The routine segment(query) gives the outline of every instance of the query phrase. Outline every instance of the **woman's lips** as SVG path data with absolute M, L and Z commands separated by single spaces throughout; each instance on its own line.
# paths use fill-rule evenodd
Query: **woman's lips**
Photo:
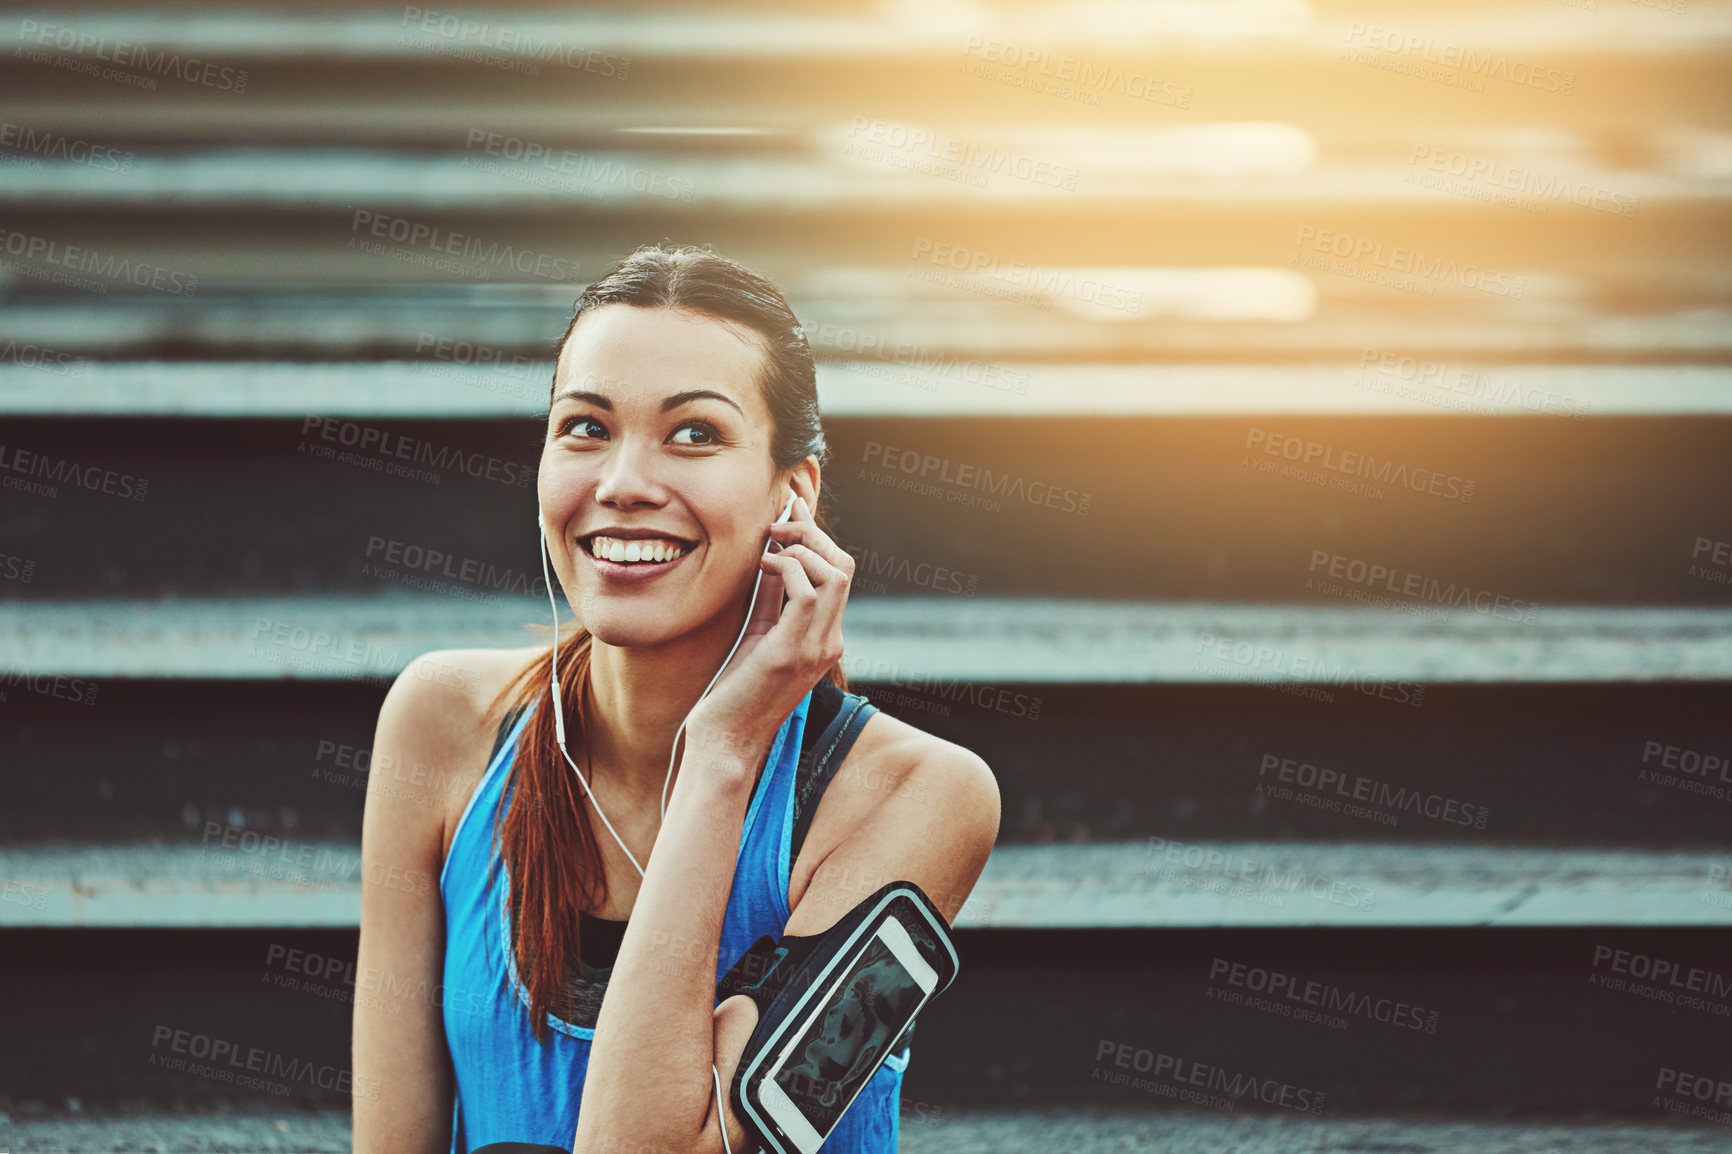
M 598 534 L 580 542 L 584 554 L 605 580 L 618 585 L 639 585 L 652 581 L 677 567 L 696 549 L 695 545 L 667 538 L 621 539 Z M 654 560 L 666 556 L 680 549 L 678 555 L 665 560 Z M 627 559 L 618 561 L 610 558 L 622 556 Z M 629 560 L 635 553 L 637 560 Z

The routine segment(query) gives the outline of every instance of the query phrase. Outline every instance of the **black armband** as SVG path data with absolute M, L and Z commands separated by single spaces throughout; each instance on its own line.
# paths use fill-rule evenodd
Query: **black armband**
M 760 1018 L 743 1052 L 732 1082 L 731 1099 L 736 1116 L 772 1154 L 813 1154 L 912 1025 L 917 1013 L 953 982 L 961 962 L 942 914 L 915 882 L 888 882 L 821 935 L 761 937 L 739 958 L 717 985 L 717 999 L 743 993 L 757 1003 Z

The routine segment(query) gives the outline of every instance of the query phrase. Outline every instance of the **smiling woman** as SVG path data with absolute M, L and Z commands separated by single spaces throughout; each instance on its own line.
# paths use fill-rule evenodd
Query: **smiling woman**
M 366 875 L 411 868 L 440 876 L 437 893 L 364 886 L 354 1044 L 355 1077 L 376 1079 L 390 1091 L 355 1103 L 356 1150 L 737 1151 L 758 1148 L 723 1097 L 758 1017 L 744 994 L 717 1003 L 716 982 L 758 939 L 819 936 L 890 879 L 914 881 L 954 921 L 996 841 L 1000 800 L 991 770 L 972 753 L 877 712 L 841 675 L 841 627 L 854 564 L 817 515 L 825 449 L 810 348 L 795 317 L 771 281 L 707 250 L 643 248 L 584 290 L 559 348 L 537 487 L 547 557 L 570 611 L 582 622 L 537 649 L 433 653 L 418 659 L 468 676 L 399 678 L 380 712 L 374 761 L 417 766 L 418 779 L 449 783 L 434 806 L 417 795 L 370 787 L 362 836 Z M 876 1070 L 824 1145 L 825 1152 L 894 1151 L 906 1043 Z

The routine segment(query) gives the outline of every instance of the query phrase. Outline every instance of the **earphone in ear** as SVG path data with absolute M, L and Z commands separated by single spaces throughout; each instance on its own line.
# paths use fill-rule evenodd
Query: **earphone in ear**
M 790 520 L 793 507 L 795 502 L 798 498 L 798 494 L 792 494 L 785 505 L 783 510 L 774 523 L 775 524 L 781 524 Z M 766 551 L 770 542 L 766 542 Z

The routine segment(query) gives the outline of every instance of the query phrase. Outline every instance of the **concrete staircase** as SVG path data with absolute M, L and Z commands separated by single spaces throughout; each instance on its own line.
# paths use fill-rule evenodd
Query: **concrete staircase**
M 162 3 L 0 10 L 0 229 L 0 929 L 3 1149 L 343 1149 L 361 806 L 377 704 L 410 657 L 448 645 L 521 644 L 545 612 L 529 516 L 551 347 L 582 284 L 640 241 L 704 241 L 777 277 L 812 337 L 834 457 L 824 479 L 838 535 L 860 561 L 847 668 L 880 707 L 979 751 L 1001 781 L 1002 841 L 959 921 L 965 978 L 923 1021 L 901 1118 L 907 1150 L 1710 1150 L 1732 1124 L 1732 285 L 1731 4 L 1282 1 L 1156 5 L 379 8 Z M 290 1073 L 251 1086 L 176 1060 L 177 1037 L 263 1049 Z

